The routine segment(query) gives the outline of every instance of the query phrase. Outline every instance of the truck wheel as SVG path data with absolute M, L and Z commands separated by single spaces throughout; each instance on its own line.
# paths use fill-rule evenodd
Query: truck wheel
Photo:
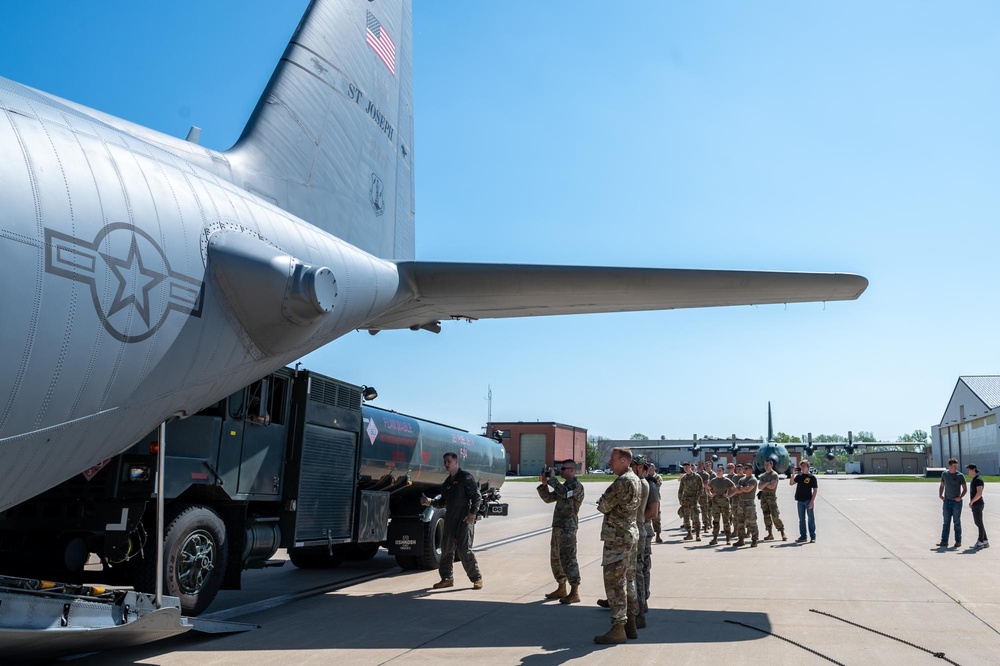
M 425 524 L 424 543 L 423 553 L 416 558 L 421 569 L 436 569 L 440 566 L 444 528 L 445 510 L 438 509 L 434 512 L 430 521 Z
M 204 611 L 214 599 L 223 582 L 228 556 L 228 545 L 225 526 L 220 517 L 211 509 L 202 505 L 194 505 L 180 509 L 172 520 L 168 520 L 165 528 L 164 551 L 164 594 L 180 598 L 183 615 L 195 616 Z M 152 582 L 155 588 L 155 556 L 144 559 L 142 582 L 136 588 L 151 593 L 148 583 Z
M 379 543 L 375 542 L 373 543 L 360 543 L 350 544 L 346 550 L 346 556 L 348 560 L 357 561 L 365 561 L 373 559 L 379 551 Z
M 336 545 L 332 547 L 333 555 L 330 554 L 327 546 L 320 546 L 289 548 L 287 552 L 291 561 L 299 569 L 324 569 L 335 568 L 342 564 L 346 555 L 346 549 L 341 545 Z

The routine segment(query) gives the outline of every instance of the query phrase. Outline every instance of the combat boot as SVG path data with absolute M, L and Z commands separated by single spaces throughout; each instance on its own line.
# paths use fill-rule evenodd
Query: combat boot
M 744 537 L 740 536 L 738 540 L 735 544 L 735 547 L 739 548 L 745 545 L 745 542 Z
M 713 538 L 709 543 L 709 545 L 717 545 L 718 543 L 718 536 L 716 533 L 714 536 L 713 534 Z
M 638 632 L 636 624 L 636 616 L 632 615 L 628 615 L 624 628 L 625 634 L 628 639 L 638 639 Z
M 443 579 L 431 587 L 434 589 L 439 589 L 450 588 L 454 586 L 453 580 Z
M 636 616 L 635 622 L 637 629 L 642 629 L 646 628 L 646 624 L 645 613 L 641 613 Z
M 624 624 L 613 624 L 610 630 L 605 635 L 598 635 L 594 637 L 594 643 L 599 644 L 623 644 L 627 642 Z
M 753 537 L 751 543 L 751 547 L 753 548 L 758 546 L 758 539 L 757 537 Z
M 562 580 L 558 582 L 558 587 L 551 592 L 544 595 L 546 599 L 561 599 L 567 596 L 567 585 L 566 580 Z
M 729 545 L 731 541 L 731 533 L 729 532 L 727 532 L 725 536 L 727 546 L 728 545 Z
M 579 603 L 581 600 L 579 594 L 579 585 L 572 585 L 569 594 L 560 599 L 560 603 L 565 604 Z
M 657 533 L 655 538 L 655 542 L 658 543 L 663 543 L 660 533 Z
M 696 541 L 701 541 L 701 532 L 699 531 L 696 536 Z
M 609 600 L 605 599 L 600 599 L 597 601 L 597 605 L 603 608 L 610 608 Z
M 683 540 L 688 541 L 693 539 L 692 531 L 689 529 L 686 536 L 685 536 Z
M 763 539 L 765 541 L 771 541 L 775 540 L 772 531 L 769 530 L 767 534 Z
M 780 530 L 780 533 L 782 541 L 787 541 L 787 537 L 784 531 L 785 530 Z

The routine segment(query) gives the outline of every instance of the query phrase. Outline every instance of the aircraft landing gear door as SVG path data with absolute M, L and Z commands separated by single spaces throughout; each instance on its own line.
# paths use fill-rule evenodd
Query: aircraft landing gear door
M 247 407 L 245 416 L 240 470 L 237 493 L 241 495 L 274 496 L 279 494 L 286 433 L 286 415 L 285 404 L 288 393 L 288 379 L 273 376 L 250 385 L 247 392 Z

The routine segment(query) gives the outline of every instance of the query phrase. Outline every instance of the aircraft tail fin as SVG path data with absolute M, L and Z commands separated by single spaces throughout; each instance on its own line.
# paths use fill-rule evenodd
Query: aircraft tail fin
M 227 152 L 237 184 L 312 224 L 376 256 L 399 261 L 414 258 L 412 30 L 411 0 L 312 0 L 236 144 Z
M 770 442 L 774 441 L 774 438 L 772 422 L 771 405 L 768 400 L 768 432 L 767 441 Z

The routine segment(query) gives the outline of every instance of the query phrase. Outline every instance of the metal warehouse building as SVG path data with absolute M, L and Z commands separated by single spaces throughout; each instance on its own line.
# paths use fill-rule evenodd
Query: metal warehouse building
M 1000 473 L 1000 448 L 998 435 L 997 414 L 1000 409 L 1000 375 L 982 375 L 978 376 L 960 376 L 939 425 L 932 427 L 933 454 L 936 464 L 944 466 L 949 458 L 959 459 L 960 469 L 964 474 L 964 466 L 971 463 L 976 464 L 982 474 L 995 475 Z
M 900 451 L 880 450 L 882 451 L 867 451 L 861 454 L 861 474 L 924 474 L 926 470 L 926 455 L 923 453 Z

